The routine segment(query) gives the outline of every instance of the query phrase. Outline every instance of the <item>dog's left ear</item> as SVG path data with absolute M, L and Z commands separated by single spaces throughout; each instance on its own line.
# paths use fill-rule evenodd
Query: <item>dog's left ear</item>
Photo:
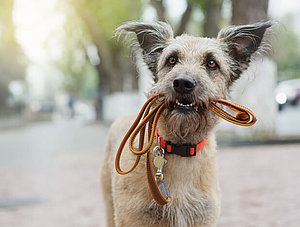
M 155 81 L 156 79 L 156 75 L 157 62 L 160 55 L 162 51 L 167 45 L 168 40 L 173 39 L 173 31 L 171 27 L 167 24 L 163 22 L 148 23 L 131 21 L 133 22 L 128 22 L 118 27 L 115 31 L 116 35 L 120 36 L 125 33 L 135 33 L 137 38 L 136 46 L 141 47 L 142 51 L 143 58 L 148 67 L 152 71 Z
M 247 69 L 250 61 L 251 56 L 255 53 L 262 54 L 266 53 L 270 48 L 270 46 L 268 38 L 271 28 L 274 24 L 271 20 L 266 22 L 262 22 L 248 25 L 233 26 L 226 28 L 222 29 L 219 33 L 217 39 L 226 44 L 226 48 L 229 54 L 236 62 L 235 67 L 234 77 L 238 78 L 240 74 L 243 70 Z

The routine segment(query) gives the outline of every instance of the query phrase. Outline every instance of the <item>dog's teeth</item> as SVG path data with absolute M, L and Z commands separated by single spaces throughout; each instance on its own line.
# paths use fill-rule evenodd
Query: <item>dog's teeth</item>
M 191 103 L 184 104 L 178 101 L 178 99 L 176 99 L 175 102 L 177 106 L 187 107 L 191 107 L 195 106 L 195 102 Z

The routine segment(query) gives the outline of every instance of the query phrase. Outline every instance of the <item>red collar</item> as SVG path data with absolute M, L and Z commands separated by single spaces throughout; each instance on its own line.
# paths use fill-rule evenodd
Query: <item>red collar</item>
M 195 156 L 196 154 L 196 152 L 200 151 L 206 144 L 208 141 L 208 139 L 203 140 L 196 144 L 179 144 L 181 145 L 175 144 L 170 143 L 172 142 L 166 141 L 160 137 L 157 130 L 156 129 L 155 136 L 158 144 L 160 140 L 160 146 L 165 149 L 167 153 L 173 153 L 179 155 L 183 157 Z

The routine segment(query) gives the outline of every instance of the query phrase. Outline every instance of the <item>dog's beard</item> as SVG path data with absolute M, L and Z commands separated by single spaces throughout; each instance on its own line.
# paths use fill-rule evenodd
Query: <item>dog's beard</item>
M 183 143 L 190 142 L 194 137 L 196 141 L 207 138 L 207 131 L 210 127 L 211 122 L 208 121 L 209 116 L 208 110 L 201 110 L 197 111 L 193 110 L 185 110 L 187 111 L 175 109 L 171 110 L 167 109 L 164 116 L 166 123 L 167 133 L 169 138 L 175 138 Z

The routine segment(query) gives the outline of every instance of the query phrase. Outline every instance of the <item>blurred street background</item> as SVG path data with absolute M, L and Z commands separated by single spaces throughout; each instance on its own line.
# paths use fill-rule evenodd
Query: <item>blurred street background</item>
M 219 226 L 298 226 L 300 221 L 300 168 L 298 162 L 300 158 L 300 57 L 300 2 L 296 0 L 199 0 L 99 0 L 95 1 L 81 0 L 1 0 L 0 15 L 0 227 L 64 226 L 105 226 L 103 200 L 99 183 L 99 169 L 104 150 L 106 135 L 110 124 L 117 117 L 137 111 L 145 100 L 144 94 L 151 86 L 151 73 L 144 67 L 137 71 L 127 45 L 113 38 L 113 31 L 119 24 L 131 20 L 151 21 L 156 20 L 168 21 L 172 26 L 176 35 L 187 33 L 199 36 L 215 37 L 220 28 L 233 24 L 246 24 L 268 19 L 275 19 L 279 24 L 274 32 L 273 49 L 268 57 L 253 62 L 248 73 L 244 74 L 232 89 L 231 99 L 252 109 L 259 119 L 258 123 L 250 128 L 242 128 L 222 121 L 218 131 L 220 174 L 222 193 L 222 210 Z

